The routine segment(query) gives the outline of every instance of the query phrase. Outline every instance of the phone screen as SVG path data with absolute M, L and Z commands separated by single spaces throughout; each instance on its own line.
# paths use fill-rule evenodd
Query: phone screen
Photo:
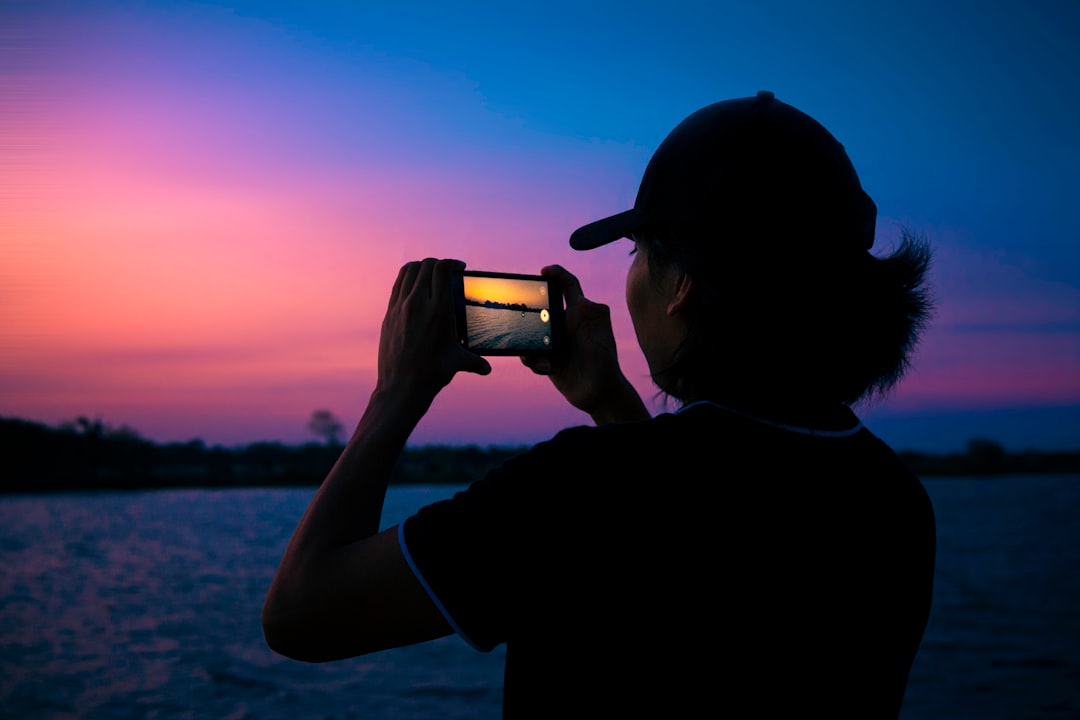
M 549 354 L 557 350 L 562 329 L 563 301 L 558 289 L 549 279 L 542 276 L 472 271 L 465 271 L 460 277 L 461 284 L 456 294 L 459 338 L 466 348 L 481 355 L 524 355 Z

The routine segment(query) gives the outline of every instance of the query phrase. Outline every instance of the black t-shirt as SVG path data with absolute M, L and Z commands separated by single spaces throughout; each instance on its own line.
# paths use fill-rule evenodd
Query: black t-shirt
M 412 568 L 459 635 L 482 651 L 506 642 L 504 717 L 671 717 L 709 715 L 745 707 L 737 716 L 781 717 L 821 710 L 831 717 L 896 717 L 930 607 L 935 542 L 932 506 L 919 480 L 844 407 L 793 424 L 753 418 L 704 402 L 644 422 L 569 429 L 515 457 L 451 499 L 425 507 L 402 524 L 400 539 Z

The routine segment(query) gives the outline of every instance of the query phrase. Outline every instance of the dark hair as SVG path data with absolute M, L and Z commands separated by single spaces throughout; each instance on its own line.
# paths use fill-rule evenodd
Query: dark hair
M 880 257 L 864 252 L 822 250 L 815 238 L 806 238 L 801 250 L 763 250 L 756 244 L 715 242 L 707 245 L 722 248 L 703 258 L 670 232 L 648 232 L 634 237 L 647 253 L 651 277 L 656 282 L 671 265 L 690 276 L 692 289 L 687 309 L 688 333 L 669 366 L 652 374 L 659 391 L 684 403 L 704 399 L 736 405 L 783 404 L 800 401 L 853 403 L 885 395 L 908 370 L 911 355 L 933 308 L 926 281 L 932 253 L 925 238 L 905 229 L 898 247 L 890 254 Z

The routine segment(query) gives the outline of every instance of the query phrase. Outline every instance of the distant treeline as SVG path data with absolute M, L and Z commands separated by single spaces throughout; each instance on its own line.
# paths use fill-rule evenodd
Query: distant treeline
M 208 446 L 200 439 L 182 443 L 158 444 L 145 439 L 129 428 L 114 429 L 97 420 L 82 418 L 55 428 L 25 420 L 0 418 L 0 493 L 25 493 L 111 489 L 313 486 L 320 484 L 335 462 L 343 447 L 334 441 L 296 445 L 265 441 L 235 448 Z M 406 450 L 395 466 L 391 484 L 467 484 L 521 450 L 521 448 L 463 446 L 459 447 L 433 446 Z
M 0 418 L 0 447 L 3 453 L 0 475 L 0 493 L 28 493 L 114 489 L 313 486 L 321 483 L 341 452 L 341 445 L 333 441 L 299 445 L 265 442 L 231 448 L 208 446 L 200 439 L 182 443 L 157 444 L 145 439 L 128 427 L 112 428 L 99 421 L 82 418 L 55 428 L 25 420 Z M 972 439 L 964 453 L 938 455 L 908 451 L 900 452 L 902 459 L 917 473 L 924 476 L 1059 473 L 1080 473 L 1080 451 L 1008 453 L 994 440 Z M 521 447 L 431 446 L 406 449 L 394 468 L 391 484 L 466 484 L 482 476 L 488 470 L 521 451 Z

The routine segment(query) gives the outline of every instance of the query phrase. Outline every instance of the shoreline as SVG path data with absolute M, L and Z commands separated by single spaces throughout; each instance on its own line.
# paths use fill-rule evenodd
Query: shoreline
M 267 442 L 232 448 L 205 445 L 201 440 L 160 445 L 144 439 L 129 429 L 112 430 L 99 423 L 59 429 L 24 420 L 0 418 L 0 445 L 5 448 L 5 470 L 0 475 L 0 494 L 122 490 L 308 487 L 319 486 L 341 452 L 342 444 L 310 443 L 298 446 Z M 964 453 L 935 454 L 908 450 L 897 451 L 902 461 L 919 477 L 987 477 L 1013 475 L 1080 474 L 1080 450 L 1007 452 L 997 441 L 973 437 Z M 433 445 L 406 448 L 395 466 L 390 485 L 467 485 L 528 446 L 455 446 Z

